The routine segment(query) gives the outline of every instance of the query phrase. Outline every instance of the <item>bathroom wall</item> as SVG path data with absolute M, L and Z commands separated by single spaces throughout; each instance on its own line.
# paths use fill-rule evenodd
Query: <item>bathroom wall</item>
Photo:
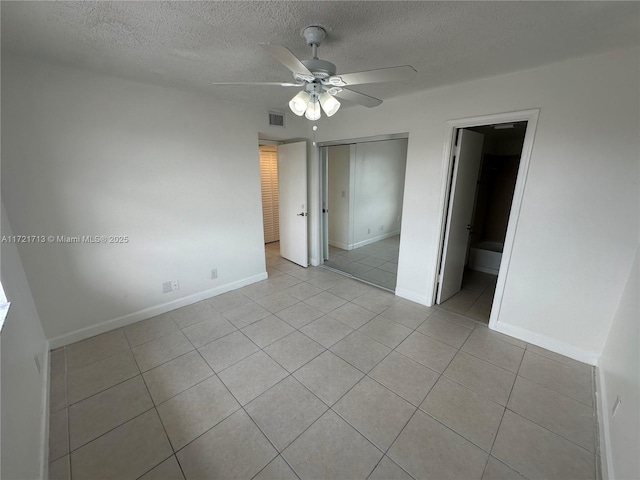
M 524 129 L 515 131 L 509 130 L 496 130 L 485 128 L 471 130 L 479 131 L 485 135 L 485 140 L 483 144 L 482 161 L 472 223 L 473 231 L 470 244 L 482 241 L 492 241 L 502 243 L 505 238 L 518 171 L 520 156 L 524 139 Z
M 487 240 L 502 243 L 505 238 L 518 170 L 520 156 L 509 156 L 488 154 L 484 156 L 479 179 L 478 192 L 475 215 L 472 225 L 474 226 L 474 241 L 480 241 Z

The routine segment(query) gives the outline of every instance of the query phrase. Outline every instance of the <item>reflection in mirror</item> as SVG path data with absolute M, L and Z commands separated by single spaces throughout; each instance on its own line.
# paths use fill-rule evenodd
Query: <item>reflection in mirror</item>
M 326 147 L 324 216 L 325 240 L 329 245 L 324 250 L 324 265 L 359 279 L 389 290 L 395 290 L 396 282 L 406 164 L 407 139 L 387 140 Z

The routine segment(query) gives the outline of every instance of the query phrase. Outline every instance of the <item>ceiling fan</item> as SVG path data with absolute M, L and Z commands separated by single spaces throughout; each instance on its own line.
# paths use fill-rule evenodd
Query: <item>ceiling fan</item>
M 304 88 L 290 100 L 289 106 L 293 113 L 299 116 L 303 115 L 310 120 L 317 120 L 321 117 L 321 108 L 328 117 L 334 115 L 340 107 L 340 103 L 335 97 L 368 107 L 374 107 L 381 104 L 382 100 L 351 90 L 351 86 L 362 84 L 402 80 L 406 79 L 417 72 L 409 65 L 336 75 L 336 66 L 332 63 L 318 58 L 317 49 L 326 36 L 326 30 L 319 26 L 308 26 L 301 32 L 308 46 L 312 47 L 312 58 L 307 60 L 300 60 L 286 47 L 265 43 L 259 45 L 293 73 L 295 83 L 261 82 L 248 82 L 214 83 L 218 85 L 271 85 Z

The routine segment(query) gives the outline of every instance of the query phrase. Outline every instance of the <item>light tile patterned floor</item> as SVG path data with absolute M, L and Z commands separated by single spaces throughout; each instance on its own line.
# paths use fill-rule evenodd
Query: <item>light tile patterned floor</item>
M 427 308 L 317 267 L 304 269 L 280 258 L 275 247 L 267 247 L 268 280 L 51 352 L 50 479 L 184 479 L 242 478 L 403 479 L 493 479 L 497 478 L 594 479 L 599 463 L 594 414 L 592 371 L 591 367 L 492 331 L 472 319 L 443 308 Z
M 325 265 L 348 274 L 354 277 L 390 290 L 395 290 L 397 275 L 400 235 L 392 237 L 352 250 L 344 250 L 333 246 L 329 247 L 329 261 L 325 261 Z
M 463 277 L 462 287 L 461 291 L 441 304 L 441 307 L 452 312 L 460 314 L 488 325 L 497 280 L 497 276 L 491 274 L 470 270 L 465 270 Z
M 369 283 L 394 291 L 396 286 L 400 235 L 349 251 L 332 246 L 329 248 L 330 260 L 325 262 L 326 266 L 345 273 Z M 466 270 L 463 277 L 462 291 L 441 304 L 442 308 L 464 315 L 478 321 L 488 324 L 496 283 L 497 276 L 485 273 L 470 270 Z M 277 242 L 268 246 L 273 254 L 277 251 Z

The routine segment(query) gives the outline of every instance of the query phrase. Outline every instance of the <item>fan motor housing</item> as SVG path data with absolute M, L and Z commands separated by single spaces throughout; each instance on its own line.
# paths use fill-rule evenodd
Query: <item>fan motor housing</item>
M 327 78 L 336 74 L 336 66 L 332 63 L 324 60 L 316 59 L 309 59 L 300 61 L 306 66 L 308 70 L 312 72 L 316 78 L 321 79 Z

